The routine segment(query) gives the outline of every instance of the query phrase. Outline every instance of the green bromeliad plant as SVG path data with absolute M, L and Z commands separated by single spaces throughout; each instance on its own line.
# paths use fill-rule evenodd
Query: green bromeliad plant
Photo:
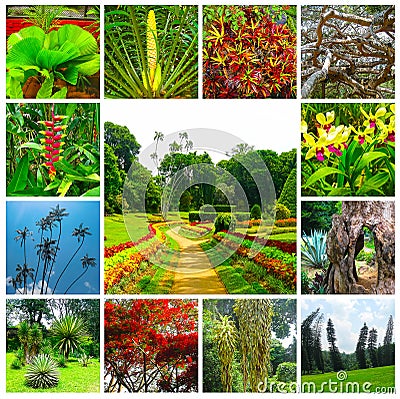
M 198 67 L 197 42 L 198 38 L 197 7 L 193 6 L 107 6 L 105 12 L 105 96 L 112 98 L 196 98 L 198 83 Z
M 380 196 L 393 196 L 395 191 L 395 104 L 308 104 L 304 105 L 301 126 L 302 140 L 302 195 L 357 196 L 373 195 Z
M 53 30 L 47 33 L 38 26 L 30 26 L 10 35 L 7 41 L 7 49 L 6 64 L 7 72 L 6 77 L 7 81 L 6 92 L 8 98 L 24 98 L 24 86 L 30 77 L 35 77 L 41 85 L 36 98 L 66 98 L 67 88 L 57 90 L 54 83 L 57 78 L 77 86 L 78 76 L 89 76 L 98 72 L 100 67 L 100 57 L 97 42 L 92 34 L 78 26 L 67 24 L 58 29 Z

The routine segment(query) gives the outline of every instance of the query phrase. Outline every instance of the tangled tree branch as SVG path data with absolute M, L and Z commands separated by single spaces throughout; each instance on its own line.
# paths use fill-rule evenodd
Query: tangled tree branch
M 308 6 L 302 8 L 302 98 L 312 97 L 343 98 L 394 98 L 394 60 L 395 56 L 394 33 L 394 6 L 349 6 Z

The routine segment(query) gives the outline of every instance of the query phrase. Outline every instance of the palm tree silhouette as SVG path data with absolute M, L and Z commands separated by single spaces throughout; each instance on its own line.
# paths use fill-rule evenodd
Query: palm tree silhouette
M 82 222 L 78 228 L 74 228 L 74 232 L 73 230 L 72 235 L 78 238 L 78 243 L 81 242 L 80 244 L 62 271 L 57 280 L 53 290 L 54 294 L 56 289 L 61 278 L 72 261 L 83 245 L 86 235 L 92 235 L 89 231 L 89 227 L 83 227 L 83 223 Z
M 49 262 L 50 262 L 54 259 L 56 255 L 56 251 L 54 247 L 56 241 L 51 239 L 52 238 L 45 237 L 42 243 L 35 245 L 40 248 L 37 252 L 38 256 L 43 260 L 43 268 L 41 286 L 41 290 L 40 294 L 43 294 L 44 282 L 46 278 L 47 270 Z
M 84 270 L 69 286 L 64 293 L 64 294 L 68 294 L 67 293 L 72 286 L 88 271 L 89 267 L 89 266 L 94 267 L 96 266 L 96 259 L 92 257 L 89 257 L 87 253 L 82 259 L 81 257 L 82 268 L 83 266 Z
M 62 223 L 61 223 L 63 218 L 68 216 L 70 214 L 66 212 L 66 208 L 60 208 L 59 204 L 58 203 L 54 209 L 53 207 L 48 216 L 53 220 L 53 223 L 58 222 L 59 228 L 59 232 L 56 246 L 55 251 L 55 255 L 52 261 L 52 262 L 48 275 L 47 284 L 45 294 L 47 294 L 47 292 L 51 275 L 54 265 L 57 253 L 59 249 L 59 245 L 61 237 L 62 229 Z
M 42 218 L 38 221 L 36 222 L 36 226 L 39 226 L 38 231 L 41 231 L 40 246 L 43 242 L 43 238 L 45 230 L 46 231 L 51 230 L 54 223 L 52 218 L 51 218 L 49 214 L 48 216 Z M 33 295 L 36 283 L 38 273 L 40 264 L 40 260 L 41 258 L 39 254 L 34 279 L 32 289 L 32 293 Z
M 32 236 L 33 233 L 25 226 L 24 229 L 17 229 L 16 232 L 20 235 L 18 235 L 14 238 L 17 242 L 21 239 L 20 244 L 22 248 L 23 245 L 24 257 L 24 266 L 27 267 L 26 248 L 26 242 L 27 238 Z M 24 275 L 20 274 L 22 278 L 21 282 L 23 282 L 23 293 L 26 294 L 27 289 L 26 284 L 28 275 Z M 21 273 L 22 268 L 18 263 L 17 268 L 17 272 Z M 33 280 L 33 276 L 32 274 L 32 278 Z
M 16 270 L 17 274 L 16 276 L 16 280 L 23 283 L 23 294 L 27 294 L 27 279 L 29 278 L 33 279 L 33 273 L 34 269 L 33 268 L 29 268 L 27 264 L 25 262 L 23 265 L 17 264 Z

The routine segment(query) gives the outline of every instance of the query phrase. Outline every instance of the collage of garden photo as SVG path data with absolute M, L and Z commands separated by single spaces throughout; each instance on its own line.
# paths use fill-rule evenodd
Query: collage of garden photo
M 174 2 L 113 0 L 92 2 L 51 0 L 37 4 L 16 0 L 0 5 L 6 28 L 4 106 L 6 131 L 4 189 L 4 248 L 6 264 L 2 294 L 4 316 L 0 394 L 25 398 L 53 392 L 72 399 L 82 394 L 104 399 L 111 393 L 124 396 L 143 393 L 155 398 L 158 393 L 224 397 L 228 393 L 286 394 L 290 398 L 305 398 L 313 394 L 383 394 L 394 398 L 399 377 L 396 367 L 395 194 L 395 2 L 334 1 L 250 2 Z

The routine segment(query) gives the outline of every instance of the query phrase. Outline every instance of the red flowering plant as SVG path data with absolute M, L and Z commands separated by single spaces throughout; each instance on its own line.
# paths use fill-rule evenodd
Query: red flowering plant
M 198 332 L 197 327 L 198 314 L 197 309 L 197 300 L 162 299 L 110 301 L 105 302 L 104 318 L 105 322 L 105 392 L 190 392 L 197 391 Z
M 209 6 L 204 8 L 203 61 L 203 92 L 204 98 L 296 98 L 296 7 L 292 6 Z
M 100 192 L 100 159 L 98 133 L 99 129 L 99 104 L 40 104 L 7 104 L 6 126 L 7 162 L 7 196 L 84 196 L 98 196 Z

